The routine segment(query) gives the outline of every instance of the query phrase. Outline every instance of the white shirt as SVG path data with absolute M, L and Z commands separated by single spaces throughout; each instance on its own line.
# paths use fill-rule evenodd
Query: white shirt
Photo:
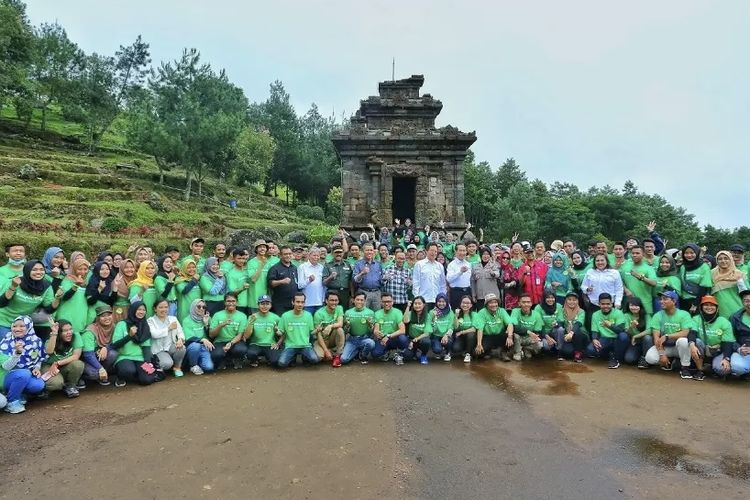
M 163 321 L 155 315 L 147 319 L 151 335 L 151 348 L 152 354 L 156 354 L 160 352 L 167 351 L 176 343 L 177 339 L 185 340 L 184 332 L 177 318 L 173 316 L 169 316 Z M 174 329 L 170 329 L 169 326 L 174 321 L 178 326 Z
M 305 296 L 305 307 L 314 306 L 320 306 L 324 303 L 325 289 L 322 279 L 323 269 L 323 265 L 320 263 L 314 265 L 308 261 L 299 265 L 297 269 L 298 277 L 298 288 L 304 292 Z M 315 277 L 312 282 L 308 281 L 310 276 Z
M 451 288 L 469 288 L 471 284 L 472 265 L 467 261 L 456 258 L 448 264 L 446 279 Z M 461 271 L 462 266 L 466 268 L 466 271 Z
M 446 292 L 446 280 L 443 265 L 436 261 L 430 261 L 426 258 L 417 262 L 414 267 L 412 276 L 414 297 L 421 296 L 429 303 L 434 303 L 438 293 Z
M 615 307 L 620 307 L 623 297 L 623 283 L 619 271 L 612 269 L 606 269 L 602 270 L 594 269 L 590 269 L 586 274 L 580 289 L 588 296 L 591 303 L 598 306 L 599 302 L 599 295 L 603 293 L 608 293 L 612 296 Z M 590 293 L 587 292 L 588 288 L 593 288 Z

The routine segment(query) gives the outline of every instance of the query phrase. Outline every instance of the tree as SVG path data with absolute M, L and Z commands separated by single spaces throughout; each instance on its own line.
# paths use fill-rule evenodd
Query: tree
M 511 188 L 521 182 L 526 182 L 527 178 L 525 173 L 516 162 L 514 158 L 508 158 L 499 168 L 495 177 L 496 181 L 496 187 L 500 196 L 504 197 L 508 196 Z
M 27 76 L 27 70 L 32 58 L 33 42 L 33 33 L 27 18 L 25 6 L 20 0 L 0 0 L 0 111 L 8 99 L 18 97 L 26 92 L 25 84 Z
M 245 127 L 239 134 L 230 148 L 229 162 L 230 170 L 239 185 L 260 183 L 264 184 L 273 163 L 274 156 L 277 146 L 270 134 L 265 130 L 256 131 L 251 127 Z
M 300 176 L 290 179 L 291 185 L 299 194 L 299 198 L 322 206 L 331 187 L 340 184 L 340 165 L 333 144 L 330 139 L 335 127 L 335 121 L 332 117 L 327 119 L 320 115 L 317 105 L 313 103 L 309 111 L 300 119 L 302 172 Z

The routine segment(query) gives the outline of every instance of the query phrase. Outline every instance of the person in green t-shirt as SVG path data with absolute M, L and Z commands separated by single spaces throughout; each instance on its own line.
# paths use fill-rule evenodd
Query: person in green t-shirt
M 227 290 L 227 282 L 218 260 L 216 257 L 209 257 L 206 262 L 206 268 L 199 281 L 202 297 L 206 303 L 206 310 L 212 315 L 223 309 L 225 294 Z
M 679 276 L 682 284 L 681 291 L 679 295 L 679 308 L 693 314 L 697 313 L 699 301 L 702 296 L 709 294 L 713 284 L 711 273 L 711 269 L 708 264 L 704 262 L 700 256 L 701 251 L 697 245 L 693 243 L 689 243 L 682 248 L 682 264 L 679 271 Z
M 156 291 L 156 296 L 155 300 L 164 299 L 168 302 L 168 316 L 177 317 L 177 296 L 175 286 L 175 280 L 177 275 L 174 262 L 171 257 L 167 256 L 157 258 L 156 263 L 158 272 L 154 279 L 154 287 Z M 186 262 L 190 259 L 186 259 Z
M 550 288 L 545 288 L 544 295 L 541 303 L 537 304 L 534 308 L 533 312 L 540 316 L 542 320 L 542 326 L 540 334 L 542 341 L 542 349 L 546 352 L 558 352 L 558 347 L 557 340 L 555 331 L 558 326 L 557 318 L 562 310 L 562 306 L 558 301 L 558 297 L 555 292 Z M 564 303 L 565 296 L 563 294 L 562 303 Z
M 7 280 L 11 280 L 22 275 L 23 268 L 26 262 L 26 250 L 25 245 L 18 243 L 11 243 L 5 246 L 5 254 L 7 259 L 7 263 L 0 267 L 0 282 Z
M 442 358 L 445 362 L 450 362 L 454 342 L 453 337 L 455 317 L 454 313 L 450 308 L 447 294 L 441 292 L 437 294 L 435 302 L 435 308 L 428 313 L 427 322 L 431 324 L 431 348 L 437 359 Z
M 337 292 L 333 290 L 327 290 L 325 300 L 325 305 L 316 311 L 313 318 L 315 326 L 314 333 L 316 337 L 314 347 L 315 351 L 319 358 L 331 361 L 333 367 L 341 367 L 341 356 L 345 343 L 345 335 L 343 327 L 344 323 L 344 314 L 343 307 L 339 304 L 340 300 Z
M 651 332 L 648 328 L 650 317 L 646 314 L 646 310 L 640 298 L 633 296 L 628 299 L 624 319 L 624 328 L 630 340 L 626 351 L 624 355 L 624 363 L 631 365 L 636 365 L 642 369 L 649 367 L 645 360 L 645 355 L 653 345 L 653 339 Z
M 22 275 L 0 283 L 0 335 L 7 333 L 15 319 L 20 316 L 30 316 L 36 312 L 53 313 L 59 305 L 63 292 L 60 288 L 54 293 L 52 287 L 45 279 L 45 272 L 43 264 L 39 261 L 33 260 L 26 263 L 22 271 Z M 49 335 L 49 327 L 45 328 L 47 335 L 40 333 L 36 335 L 44 341 Z M 45 324 L 49 324 L 48 320 L 44 322 Z
M 218 312 L 210 319 L 209 336 L 215 346 L 211 353 L 212 360 L 216 368 L 221 368 L 225 362 L 225 358 L 229 358 L 232 362 L 234 369 L 242 367 L 242 361 L 247 353 L 247 345 L 242 341 L 248 322 L 247 316 L 242 311 L 238 310 L 238 297 L 234 292 L 226 292 L 224 304 L 224 310 Z
M 736 340 L 730 322 L 719 314 L 719 303 L 715 297 L 709 295 L 702 297 L 699 309 L 699 314 L 693 317 L 694 328 L 697 333 L 697 338 L 689 338 L 691 355 L 697 369 L 693 372 L 693 379 L 700 380 L 704 378 L 703 374 L 704 360 L 708 361 L 716 375 L 725 377 L 731 374 L 731 358 Z
M 648 350 L 645 357 L 648 364 L 653 366 L 659 364 L 664 370 L 672 370 L 671 358 L 678 357 L 681 367 L 680 374 L 682 379 L 692 379 L 692 373 L 690 369 L 691 355 L 688 335 L 695 326 L 690 315 L 687 311 L 677 309 L 678 297 L 675 291 L 665 291 L 660 296 L 662 309 L 652 317 L 649 327 L 654 337 L 654 346 Z
M 250 281 L 252 285 L 249 290 L 249 304 L 252 312 L 257 312 L 259 305 L 258 299 L 262 296 L 269 295 L 267 280 L 268 271 L 273 264 L 268 257 L 268 246 L 264 240 L 257 240 L 254 245 L 255 256 L 248 262 L 247 271 Z
M 183 319 L 189 316 L 192 304 L 196 299 L 201 299 L 202 295 L 199 284 L 200 276 L 197 271 L 197 266 L 191 259 L 182 264 L 179 270 L 179 274 L 175 279 L 175 286 L 177 302 L 177 315 L 178 321 L 182 324 Z
M 514 333 L 519 340 L 523 355 L 528 359 L 541 352 L 543 346 L 542 337 L 542 333 L 544 326 L 544 321 L 538 311 L 532 308 L 533 304 L 531 296 L 527 294 L 521 294 L 519 298 L 519 307 L 512 310 L 510 317 Z
M 591 358 L 608 358 L 608 368 L 613 369 L 619 368 L 620 362 L 624 360 L 625 352 L 631 340 L 625 330 L 625 320 L 621 310 L 614 308 L 613 297 L 608 293 L 601 293 L 598 298 L 600 310 L 593 313 L 591 321 L 591 334 L 592 340 L 587 349 L 587 356 Z
M 84 363 L 84 378 L 97 382 L 102 386 L 110 385 L 109 376 L 115 372 L 114 368 L 118 353 L 111 346 L 115 324 L 112 307 L 105 303 L 96 307 L 94 321 L 88 325 L 81 335 L 82 345 L 82 351 L 81 358 Z
M 662 309 L 659 298 L 659 294 L 666 290 L 675 290 L 680 296 L 682 293 L 682 284 L 678 272 L 675 260 L 670 255 L 662 255 L 658 261 L 658 267 L 656 271 L 656 284 L 652 289 L 652 300 L 654 313 Z
M 738 269 L 737 269 L 731 254 L 727 251 L 719 251 L 716 255 L 716 260 L 717 264 L 711 273 L 713 284 L 711 294 L 718 302 L 719 314 L 725 318 L 729 319 L 731 315 L 744 308 L 739 293 L 750 288 L 746 274 Z
M 630 251 L 631 260 L 627 260 L 619 269 L 624 288 L 624 295 L 628 300 L 632 297 L 639 298 L 648 318 L 653 314 L 652 297 L 652 289 L 657 284 L 655 269 L 643 259 L 643 250 L 640 245 L 636 245 Z M 623 310 L 627 310 L 626 305 L 627 299 L 623 303 Z
M 236 249 L 232 251 L 233 259 L 233 265 L 229 270 L 225 272 L 225 276 L 227 283 L 227 290 L 234 293 L 237 298 L 237 310 L 245 314 L 250 314 L 249 300 L 251 284 L 247 269 L 248 252 L 243 249 Z
M 312 314 L 304 310 L 305 296 L 303 292 L 298 292 L 293 297 L 292 303 L 293 309 L 282 314 L 278 327 L 281 337 L 279 341 L 284 343 L 284 348 L 279 357 L 278 364 L 279 368 L 286 368 L 294 361 L 299 353 L 307 364 L 318 364 L 320 360 L 310 343 L 310 337 L 315 328 Z
M 578 293 L 572 290 L 566 294 L 564 305 L 557 315 L 557 326 L 553 330 L 557 346 L 558 360 L 561 360 L 572 357 L 577 364 L 583 362 L 583 355 L 589 342 L 589 337 L 585 327 L 585 321 L 586 313 L 584 309 L 580 307 Z
M 247 359 L 252 367 L 258 367 L 259 356 L 263 356 L 268 364 L 272 366 L 277 366 L 281 350 L 281 343 L 278 339 L 280 334 L 278 328 L 280 317 L 271 311 L 272 301 L 270 296 L 266 294 L 259 297 L 256 307 L 258 312 L 251 314 L 248 320 L 248 326 L 245 332 L 244 338 L 247 344 Z
M 63 281 L 60 288 L 63 292 L 60 304 L 55 313 L 55 317 L 58 321 L 62 319 L 69 321 L 73 326 L 74 332 L 79 334 L 84 330 L 88 323 L 88 303 L 86 295 L 86 289 L 87 283 L 86 276 L 90 267 L 89 263 L 83 257 L 71 262 L 71 271 Z
M 149 385 L 155 382 L 156 376 L 156 369 L 150 361 L 151 357 L 150 343 L 151 339 L 146 317 L 146 305 L 137 300 L 130 305 L 127 318 L 117 323 L 112 338 L 112 348 L 117 351 L 118 355 L 115 365 L 117 376 L 115 387 L 122 387 L 128 382 L 135 382 L 141 385 Z
M 503 361 L 511 361 L 511 349 L 513 359 L 520 362 L 522 358 L 520 340 L 514 333 L 514 328 L 510 318 L 505 310 L 499 308 L 499 298 L 491 293 L 484 296 L 484 307 L 474 317 L 474 326 L 477 333 L 477 344 L 475 350 L 475 355 L 488 357 L 492 349 L 500 349 L 500 356 Z
M 74 331 L 72 324 L 64 319 L 52 324 L 50 336 L 45 345 L 45 350 L 47 357 L 43 364 L 42 371 L 50 370 L 53 376 L 44 382 L 46 390 L 51 392 L 62 390 L 70 398 L 79 397 L 79 391 L 76 386 L 84 371 L 84 363 L 80 359 L 82 348 L 82 343 L 80 335 Z
M 469 296 L 464 296 L 461 300 L 459 308 L 454 311 L 454 337 L 453 352 L 459 354 L 464 354 L 464 363 L 470 363 L 472 359 L 472 354 L 476 347 L 476 330 L 474 323 L 473 302 Z
M 366 307 L 365 308 L 366 296 L 365 292 L 357 292 L 354 296 L 354 307 L 347 310 L 344 314 L 344 329 L 348 332 L 349 336 L 345 344 L 341 358 L 343 364 L 349 363 L 356 355 L 362 364 L 367 364 L 369 355 L 375 346 L 375 341 L 371 338 L 374 322 L 374 311 Z
M 186 362 L 191 372 L 196 375 L 201 375 L 207 372 L 212 372 L 215 368 L 211 356 L 211 352 L 215 347 L 209 338 L 210 320 L 210 314 L 207 309 L 206 302 L 198 297 L 191 304 L 189 312 L 181 321 L 181 325 L 185 336 L 186 352 Z
M 403 365 L 403 357 L 400 352 L 408 346 L 409 341 L 403 320 L 403 313 L 398 309 L 394 307 L 394 300 L 393 295 L 387 292 L 383 292 L 381 296 L 382 309 L 375 311 L 373 335 L 376 341 L 376 345 L 372 352 L 372 357 L 386 361 L 389 359 L 387 353 L 395 348 L 396 352 L 393 358 L 396 365 Z
M 403 321 L 409 338 L 409 342 L 406 348 L 401 352 L 402 360 L 407 361 L 418 358 L 421 364 L 428 364 L 428 355 L 430 347 L 430 336 L 432 325 L 427 320 L 428 313 L 426 303 L 422 296 L 417 296 L 412 301 L 408 301 L 403 317 Z

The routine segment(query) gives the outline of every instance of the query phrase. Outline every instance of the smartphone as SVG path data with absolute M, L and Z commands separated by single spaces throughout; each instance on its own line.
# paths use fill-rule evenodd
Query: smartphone
M 53 376 L 48 370 L 41 375 L 41 380 L 45 381 L 45 382 L 51 379 Z

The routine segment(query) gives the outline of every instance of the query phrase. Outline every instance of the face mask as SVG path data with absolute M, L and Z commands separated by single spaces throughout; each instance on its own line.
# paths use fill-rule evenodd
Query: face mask
M 25 264 L 26 263 L 26 259 L 14 259 L 10 258 L 8 261 L 8 264 L 12 266 L 21 266 Z

